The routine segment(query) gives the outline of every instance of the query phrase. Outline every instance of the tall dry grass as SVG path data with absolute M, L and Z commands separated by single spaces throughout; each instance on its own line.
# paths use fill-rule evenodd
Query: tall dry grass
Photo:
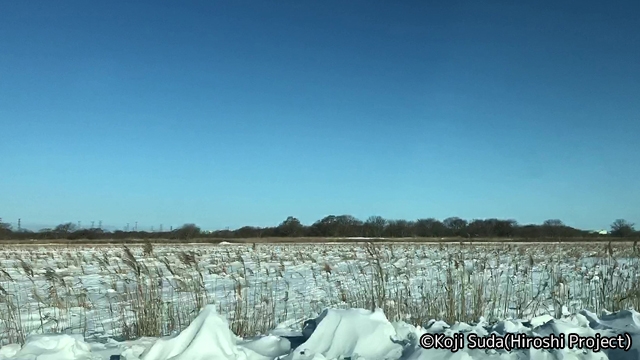
M 242 337 L 267 332 L 281 322 L 304 319 L 312 311 L 319 312 L 325 307 L 383 309 L 389 319 L 424 324 L 431 320 L 475 322 L 484 317 L 491 321 L 509 317 L 524 318 L 546 313 L 560 318 L 564 313 L 586 308 L 593 311 L 640 308 L 640 253 L 636 247 L 608 244 L 592 250 L 590 256 L 585 255 L 583 246 L 570 246 L 561 252 L 541 247 L 440 245 L 403 250 L 397 245 L 369 244 L 341 250 L 341 260 L 332 260 L 331 244 L 320 249 L 321 258 L 294 247 L 252 246 L 254 264 L 247 264 L 242 251 L 228 250 L 215 259 L 195 248 L 158 254 L 149 242 L 136 251 L 124 246 L 116 259 L 97 249 L 89 254 L 69 251 L 27 253 L 18 251 L 4 251 L 5 260 L 11 259 L 13 271 L 0 270 L 0 339 L 2 343 L 23 343 L 27 335 L 34 332 L 79 332 L 90 338 L 99 334 L 119 339 L 166 335 L 184 329 L 206 304 L 216 304 L 220 312 L 228 317 L 233 331 Z M 81 280 L 91 266 L 96 267 L 101 286 L 87 285 Z M 324 293 L 320 301 L 291 283 L 297 279 L 302 280 L 306 289 Z M 308 267 L 311 273 L 295 273 L 299 268 L 286 263 L 279 251 L 290 251 L 287 262 Z M 435 267 L 419 259 L 434 259 L 434 253 L 441 255 Z M 33 263 L 54 262 L 56 267 L 36 268 Z M 18 275 L 30 286 L 19 285 Z

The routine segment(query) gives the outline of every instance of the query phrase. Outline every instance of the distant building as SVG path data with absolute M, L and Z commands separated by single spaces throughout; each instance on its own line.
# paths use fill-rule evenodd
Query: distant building
M 591 232 L 594 234 L 605 235 L 607 235 L 609 234 L 609 231 L 605 230 L 596 230 Z

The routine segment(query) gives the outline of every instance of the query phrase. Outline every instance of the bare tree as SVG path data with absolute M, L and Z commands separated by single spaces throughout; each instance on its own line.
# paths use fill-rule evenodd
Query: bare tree
M 62 224 L 61 224 L 57 226 L 54 228 L 54 232 L 61 233 L 70 233 L 76 230 L 77 229 L 76 225 L 70 222 Z
M 182 239 L 189 239 L 197 237 L 201 233 L 201 229 L 197 226 L 194 224 L 185 224 L 180 228 L 174 231 L 177 238 Z
M 566 225 L 560 220 L 558 219 L 548 219 L 550 220 L 546 220 L 543 222 L 543 226 L 554 227 L 561 227 Z
M 279 232 L 281 236 L 294 237 L 301 236 L 304 230 L 304 227 L 298 219 L 292 216 L 287 217 L 278 227 Z
M 387 220 L 380 216 L 370 216 L 364 224 L 365 232 L 366 236 L 378 237 L 382 237 L 385 228 L 388 224 Z
M 444 226 L 449 229 L 451 234 L 456 236 L 460 236 L 465 230 L 468 224 L 468 222 L 458 217 L 449 217 L 443 221 Z
M 618 237 L 629 237 L 635 233 L 634 224 L 627 221 L 623 219 L 616 219 L 611 225 L 611 235 Z

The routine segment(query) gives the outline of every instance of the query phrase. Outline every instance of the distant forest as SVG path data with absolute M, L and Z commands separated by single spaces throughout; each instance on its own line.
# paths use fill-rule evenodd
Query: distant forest
M 385 219 L 379 216 L 372 216 L 363 221 L 349 215 L 329 215 L 311 225 L 303 225 L 296 217 L 289 217 L 276 227 L 259 227 L 247 226 L 234 230 L 203 231 L 195 224 L 186 224 L 170 231 L 109 231 L 99 228 L 78 228 L 74 223 L 63 223 L 51 229 L 45 229 L 35 232 L 23 229 L 13 229 L 10 224 L 0 222 L 0 239 L 8 240 L 49 239 L 89 240 L 96 239 L 170 239 L 185 240 L 199 238 L 223 239 L 244 238 L 298 238 L 302 237 L 333 238 L 358 237 L 379 238 L 449 238 L 472 239 L 494 238 L 549 239 L 609 237 L 625 238 L 640 237 L 640 233 L 634 229 L 634 224 L 622 219 L 615 220 L 606 234 L 592 231 L 573 228 L 556 219 L 548 220 L 541 224 L 520 225 L 514 220 L 488 219 L 477 219 L 469 221 L 456 217 L 451 217 L 441 221 L 433 218 L 420 219 L 415 221 Z

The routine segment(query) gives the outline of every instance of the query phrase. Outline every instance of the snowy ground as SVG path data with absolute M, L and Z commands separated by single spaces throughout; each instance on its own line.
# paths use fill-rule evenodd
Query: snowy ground
M 457 323 L 450 326 L 440 321 L 430 321 L 426 328 L 413 326 L 403 322 L 389 322 L 381 310 L 372 311 L 361 309 L 338 310 L 330 309 L 308 323 L 300 333 L 283 327 L 274 329 L 270 334 L 243 340 L 231 332 L 226 319 L 216 313 L 216 307 L 211 305 L 204 308 L 190 326 L 177 335 L 156 339 L 146 338 L 128 342 L 86 343 L 81 336 L 63 335 L 35 335 L 28 338 L 25 346 L 11 345 L 0 348 L 0 360 L 7 359 L 38 360 L 140 359 L 145 360 L 222 360 L 315 359 L 393 359 L 416 360 L 449 359 L 532 359 L 536 360 L 559 359 L 598 359 L 635 360 L 640 358 L 640 314 L 634 311 L 624 311 L 599 317 L 586 311 L 559 319 L 543 316 L 534 318 L 529 321 L 507 320 L 491 325 L 482 320 L 476 325 Z M 435 348 L 441 346 L 429 340 L 441 337 L 452 339 L 463 335 L 459 347 Z M 549 343 L 539 346 L 525 344 L 526 339 L 542 341 L 542 339 L 564 339 L 565 343 Z M 505 343 L 471 345 L 471 336 L 475 339 L 496 339 Z M 519 336 L 521 344 L 512 341 Z M 577 343 L 568 344 L 571 338 Z M 442 340 L 442 346 L 449 343 Z
M 90 354 L 49 357 L 54 360 L 104 358 L 114 354 L 133 359 L 149 348 L 143 359 L 272 359 L 284 355 L 295 358 L 334 358 L 339 355 L 377 359 L 464 358 L 482 358 L 492 355 L 480 350 L 459 351 L 421 350 L 415 343 L 421 332 L 474 332 L 479 334 L 516 332 L 544 336 L 554 334 L 613 335 L 628 331 L 634 339 L 638 332 L 638 313 L 625 311 L 597 318 L 592 312 L 638 308 L 640 271 L 637 253 L 630 245 L 609 247 L 602 244 L 485 245 L 479 246 L 399 244 L 388 246 L 371 246 L 348 244 L 217 245 L 163 245 L 152 248 L 132 247 L 129 251 L 119 246 L 73 247 L 49 246 L 33 247 L 21 246 L 0 248 L 0 344 L 12 344 L 0 349 L 0 358 L 37 359 L 29 355 L 44 347 L 46 353 Z M 505 359 L 537 358 L 591 358 L 640 359 L 634 348 L 626 352 L 607 351 L 588 354 L 567 350 L 547 353 L 534 350 L 514 350 Z M 303 320 L 317 317 L 326 308 L 333 308 L 318 328 L 301 349 L 294 330 L 301 330 Z M 367 315 L 347 308 L 378 308 L 386 314 Z M 245 338 L 270 332 L 275 335 L 255 341 L 238 340 L 233 333 Z M 205 352 L 195 356 L 192 348 L 205 337 Z M 443 323 L 430 320 L 439 319 L 452 323 L 465 321 L 443 330 Z M 159 337 L 179 334 L 175 339 L 155 341 Z M 384 346 L 390 335 L 397 340 Z M 211 346 L 213 340 L 220 342 L 216 348 Z M 25 346 L 13 357 L 22 342 Z M 154 350 L 162 347 L 181 350 Z M 279 337 L 288 331 L 292 337 Z

